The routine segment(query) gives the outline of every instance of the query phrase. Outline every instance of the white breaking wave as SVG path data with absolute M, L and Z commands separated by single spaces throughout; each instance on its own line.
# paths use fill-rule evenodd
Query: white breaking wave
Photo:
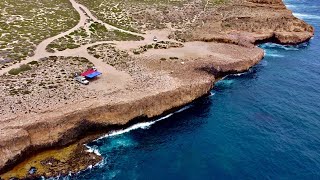
M 286 7 L 289 9 L 293 9 L 297 7 L 296 5 L 288 4 L 286 4 Z
M 266 53 L 265 56 L 268 57 L 285 57 L 282 55 L 278 54 Z
M 294 16 L 299 18 L 306 19 L 319 19 L 320 21 L 320 16 L 308 14 L 297 13 L 293 13 Z
M 91 165 L 90 165 L 86 168 L 89 170 L 90 170 L 94 167 Z
M 299 49 L 298 47 L 294 46 L 282 45 L 274 43 L 267 43 L 260 45 L 260 47 L 265 49 L 272 48 L 277 48 L 286 50 L 291 51 L 298 51 Z M 269 53 L 267 52 L 265 52 L 265 55 Z
M 99 156 L 101 156 L 101 154 L 97 148 L 93 146 L 94 147 L 91 147 L 86 144 L 84 144 L 88 150 L 86 151 L 92 153 L 93 153 Z
M 96 141 L 100 140 L 104 138 L 120 135 L 131 131 L 133 130 L 140 129 L 147 129 L 152 125 L 161 120 L 169 118 L 171 116 L 176 113 L 179 113 L 185 110 L 190 108 L 191 106 L 191 104 L 180 109 L 173 113 L 171 113 L 165 116 L 150 122 L 144 122 L 135 124 L 125 129 L 115 131 L 111 131 L 111 132 L 95 140 Z
M 241 76 L 246 74 L 250 71 L 248 71 L 244 72 L 235 74 L 231 74 L 230 76 Z
M 232 79 L 227 79 L 229 80 L 224 79 L 222 80 L 221 80 L 217 83 L 221 84 L 220 83 L 224 85 L 230 85 L 234 83 L 234 80 Z
M 173 113 L 173 114 L 178 113 L 179 113 L 188 109 L 192 106 L 190 105 L 186 105 L 188 106 L 185 106 Z M 162 120 L 161 117 L 160 119 Z
M 212 96 L 216 95 L 215 94 L 214 92 L 210 92 L 209 97 Z
M 107 134 L 104 136 L 97 139 L 98 140 L 108 137 L 115 136 L 129 132 L 136 129 L 146 129 L 150 127 L 150 126 L 156 122 L 157 121 L 154 121 L 150 122 L 144 122 L 136 124 L 133 125 L 127 128 L 122 130 L 112 131 L 110 132 L 112 133 Z M 170 114 L 166 116 L 168 116 L 168 117 L 173 114 Z

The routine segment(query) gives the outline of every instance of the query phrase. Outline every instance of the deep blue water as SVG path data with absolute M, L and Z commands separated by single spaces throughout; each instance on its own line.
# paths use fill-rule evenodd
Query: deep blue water
M 320 9 L 320 0 L 285 0 L 288 7 L 296 13 L 295 15 L 305 20 L 316 28 L 316 36 L 309 43 L 294 47 L 266 44 L 260 45 L 266 50 L 266 58 L 246 74 L 229 76 L 219 82 L 212 91 L 212 96 L 199 100 L 183 111 L 150 125 L 152 123 L 139 124 L 140 128 L 118 135 L 106 137 L 90 143 L 89 146 L 99 151 L 105 159 L 98 166 L 72 177 L 71 179 L 151 179 L 155 180 L 160 179 L 320 179 L 320 41 L 319 37 Z

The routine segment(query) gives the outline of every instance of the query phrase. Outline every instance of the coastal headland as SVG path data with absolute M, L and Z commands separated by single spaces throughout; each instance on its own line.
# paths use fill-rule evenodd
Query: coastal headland
M 126 127 L 140 121 L 146 121 L 165 114 L 208 94 L 218 79 L 229 74 L 244 72 L 258 63 L 264 56 L 264 51 L 255 45 L 265 42 L 270 42 L 292 45 L 308 41 L 314 34 L 313 27 L 292 15 L 281 0 L 241 0 L 143 1 L 138 3 L 134 0 L 118 1 L 98 0 L 94 3 L 90 0 L 55 0 L 62 3 L 74 20 L 58 21 L 60 28 L 52 29 L 49 24 L 43 25 L 44 31 L 52 30 L 52 34 L 37 36 L 19 29 L 10 34 L 18 33 L 14 42 L 27 42 L 6 44 L 0 47 L 0 173 L 0 177 L 6 179 L 13 177 L 22 178 L 44 176 L 55 176 L 61 174 L 75 173 L 101 161 L 100 157 L 88 151 L 83 144 L 112 130 Z M 0 29 L 2 39 L 7 36 L 7 30 L 14 25 L 26 26 L 24 14 L 19 12 L 10 13 L 10 8 L 0 12 L 7 18 L 5 22 L 7 28 Z M 84 71 L 93 65 L 103 74 L 86 86 L 73 81 L 74 73 Z M 31 176 L 27 171 L 34 165 L 39 170 Z M 15 50 L 21 46 L 25 46 L 25 54 Z M 7 1 L 0 6 L 11 7 L 13 2 Z M 57 8 L 50 4 L 52 12 Z M 38 19 L 47 12 L 38 15 Z M 56 17 L 50 17 L 53 22 Z

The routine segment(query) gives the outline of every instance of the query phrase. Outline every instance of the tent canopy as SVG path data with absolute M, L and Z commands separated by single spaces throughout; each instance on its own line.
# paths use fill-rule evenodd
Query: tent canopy
M 91 79 L 96 77 L 102 74 L 101 72 L 95 71 L 94 72 L 85 76 L 86 78 L 90 78 Z
M 90 69 L 89 69 L 86 71 L 82 73 L 81 72 L 81 76 L 83 76 L 90 79 L 94 78 L 102 74 L 102 73 L 97 71 L 92 68 Z
M 85 76 L 84 77 L 90 74 L 96 72 L 92 69 L 88 69 L 88 70 L 82 73 L 81 76 Z

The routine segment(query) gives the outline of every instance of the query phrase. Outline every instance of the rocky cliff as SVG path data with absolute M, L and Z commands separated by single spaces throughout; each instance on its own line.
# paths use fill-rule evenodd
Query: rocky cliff
M 307 41 L 313 36 L 314 32 L 313 27 L 301 20 L 293 16 L 292 12 L 288 10 L 281 0 L 232 0 L 225 4 L 218 7 L 211 13 L 207 12 L 207 14 L 201 17 L 202 26 L 200 25 L 189 27 L 182 31 L 176 31 L 173 37 L 187 41 L 192 41 L 197 40 L 209 42 L 221 42 L 232 43 L 247 46 L 264 41 L 273 42 L 283 44 L 295 44 Z
M 132 94 L 126 96 L 122 93 L 116 94 L 106 97 L 102 97 L 98 100 L 92 100 L 74 105 L 69 105 L 59 109 L 49 110 L 44 113 L 31 116 L 19 117 L 0 122 L 2 126 L 0 136 L 0 164 L 3 171 L 20 161 L 20 160 L 33 154 L 33 152 L 42 149 L 69 144 L 86 135 L 96 131 L 101 131 L 115 128 L 127 125 L 134 122 L 147 120 L 192 102 L 192 101 L 209 93 L 214 83 L 216 78 L 229 73 L 235 73 L 245 71 L 260 61 L 263 57 L 263 50 L 256 48 L 249 48 L 225 44 L 226 51 L 232 47 L 247 53 L 237 54 L 230 54 L 234 61 L 227 61 L 214 57 L 210 58 L 206 57 L 190 60 L 185 60 L 185 64 L 173 62 L 163 62 L 161 69 L 172 73 L 172 65 L 181 66 L 180 70 L 171 74 L 170 81 L 179 82 L 172 86 L 147 93 L 143 90 L 125 91 Z M 160 66 L 154 64 L 158 62 L 150 62 L 146 65 L 142 59 L 141 62 L 151 70 L 155 72 L 160 71 Z M 213 43 L 217 46 L 224 46 L 219 44 Z M 112 100 L 108 99 L 112 96 Z

